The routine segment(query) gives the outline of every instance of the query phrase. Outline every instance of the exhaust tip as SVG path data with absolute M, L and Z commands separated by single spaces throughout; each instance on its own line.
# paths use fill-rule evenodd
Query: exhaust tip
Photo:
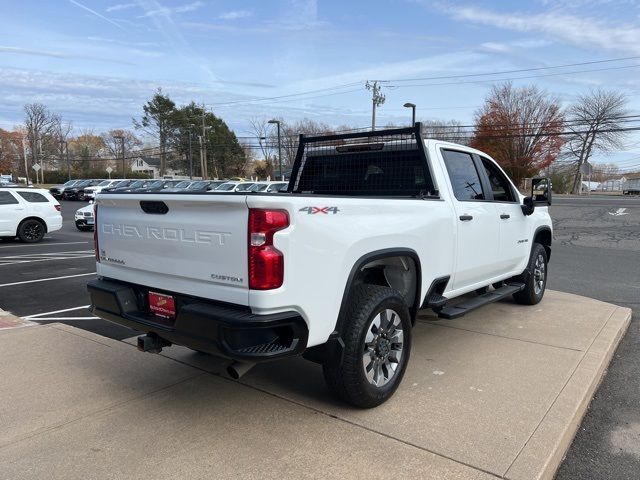
M 241 378 L 245 374 L 254 366 L 254 363 L 240 362 L 234 362 L 228 366 L 226 370 L 228 374 L 232 379 L 237 380 Z
M 228 368 L 227 366 L 227 372 L 230 377 L 235 380 L 238 380 L 240 377 L 241 376 L 233 366 L 229 366 Z

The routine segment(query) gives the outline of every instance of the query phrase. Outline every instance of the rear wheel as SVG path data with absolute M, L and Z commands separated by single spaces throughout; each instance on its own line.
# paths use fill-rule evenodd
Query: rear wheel
M 411 344 L 411 320 L 409 310 L 402 296 L 391 288 L 374 285 L 359 285 L 350 294 L 350 304 L 340 332 L 344 345 L 342 360 L 338 358 L 327 358 L 323 363 L 323 371 L 328 387 L 336 397 L 357 407 L 368 408 L 380 405 L 391 397 L 401 382 L 409 359 Z
M 35 243 L 41 241 L 44 236 L 46 232 L 45 225 L 41 221 L 34 219 L 29 219 L 24 221 L 19 225 L 17 235 L 22 242 L 29 243 Z
M 517 303 L 528 305 L 533 305 L 539 303 L 543 297 L 546 289 L 547 275 L 547 254 L 544 246 L 538 243 L 534 243 L 531 253 L 529 263 L 525 272 L 514 280 L 525 284 L 525 288 L 521 291 L 514 294 L 513 297 Z

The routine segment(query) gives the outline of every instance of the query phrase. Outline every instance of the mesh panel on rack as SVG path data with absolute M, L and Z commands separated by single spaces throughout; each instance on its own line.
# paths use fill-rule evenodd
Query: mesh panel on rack
M 346 135 L 332 135 L 324 137 L 302 137 L 302 158 L 297 159 L 299 165 L 293 189 L 297 193 L 349 195 L 400 196 L 425 196 L 435 194 L 422 143 L 416 129 L 397 129 Z

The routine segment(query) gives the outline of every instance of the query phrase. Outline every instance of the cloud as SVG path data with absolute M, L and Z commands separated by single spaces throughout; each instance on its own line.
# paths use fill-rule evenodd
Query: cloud
M 205 4 L 201 1 L 196 1 L 187 4 L 181 5 L 174 7 L 168 7 L 162 6 L 158 4 L 158 8 L 149 10 L 148 9 L 142 17 L 147 17 L 160 16 L 169 17 L 175 14 L 184 13 L 193 11 L 197 10 Z
M 121 25 L 86 6 L 80 3 L 75 0 L 69 0 L 71 3 L 87 11 L 93 15 L 119 28 L 123 30 L 125 30 Z
M 93 60 L 105 62 L 129 65 L 133 63 L 122 60 L 111 59 L 93 56 L 83 55 L 53 51 L 29 49 L 20 47 L 8 46 L 0 46 L 0 53 L 8 53 L 46 57 L 65 59 L 72 59 Z
M 127 3 L 123 4 L 117 4 L 110 6 L 106 9 L 106 13 L 107 12 L 119 11 L 129 9 L 136 7 L 136 3 Z
M 554 38 L 579 47 L 593 47 L 608 50 L 625 51 L 640 55 L 640 28 L 634 25 L 617 23 L 615 25 L 596 19 L 555 12 L 549 12 L 537 14 L 513 12 L 500 13 L 476 7 L 462 6 L 443 7 L 443 11 L 454 19 L 509 30 L 521 32 L 536 32 L 548 35 Z
M 249 17 L 253 15 L 253 12 L 248 10 L 239 10 L 235 11 L 232 11 L 226 12 L 220 15 L 219 16 L 220 19 L 227 20 L 234 20 Z

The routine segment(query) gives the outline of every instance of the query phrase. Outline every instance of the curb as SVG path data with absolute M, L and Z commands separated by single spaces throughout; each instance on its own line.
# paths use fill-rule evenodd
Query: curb
M 12 329 L 37 325 L 37 323 L 33 322 L 23 319 L 1 309 L 0 310 L 0 331 Z
M 631 321 L 632 309 L 617 307 L 587 350 L 563 389 L 543 420 L 503 477 L 512 480 L 532 479 L 549 480 L 553 479 L 565 456 L 585 415 L 589 405 L 607 371 L 610 362 Z

